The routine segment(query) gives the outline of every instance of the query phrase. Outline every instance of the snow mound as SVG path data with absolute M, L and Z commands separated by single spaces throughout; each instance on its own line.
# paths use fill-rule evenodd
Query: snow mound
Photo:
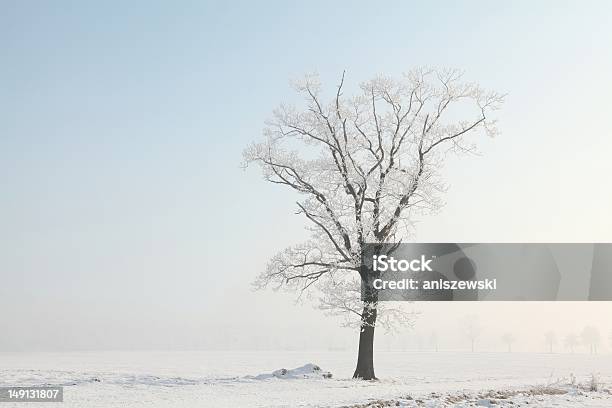
M 259 380 L 272 378 L 289 379 L 298 379 L 321 378 L 329 379 L 333 375 L 329 372 L 322 371 L 320 367 L 312 363 L 308 363 L 303 366 L 289 370 L 284 368 L 276 370 L 269 374 L 268 373 L 260 374 L 252 378 Z

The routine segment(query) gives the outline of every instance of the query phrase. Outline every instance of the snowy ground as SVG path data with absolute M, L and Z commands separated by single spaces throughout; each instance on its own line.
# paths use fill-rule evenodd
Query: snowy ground
M 351 406 L 453 406 L 457 407 L 480 406 L 612 407 L 612 396 L 608 390 L 612 384 L 612 355 L 493 353 L 415 352 L 377 352 L 375 356 L 376 371 L 381 381 L 369 382 L 350 380 L 356 354 L 352 352 L 286 352 L 94 352 L 72 353 L 0 353 L 0 385 L 65 385 L 63 407 L 270 407 L 321 406 L 328 407 Z M 277 378 L 273 375 L 252 377 L 282 368 L 292 369 L 310 362 L 319 365 L 323 371 L 331 371 L 333 379 L 313 377 L 305 379 Z M 586 383 L 594 372 L 602 384 L 600 392 L 594 393 L 567 385 L 572 374 L 576 377 L 576 384 Z M 22 408 L 23 404 L 2 403 L 2 407 Z

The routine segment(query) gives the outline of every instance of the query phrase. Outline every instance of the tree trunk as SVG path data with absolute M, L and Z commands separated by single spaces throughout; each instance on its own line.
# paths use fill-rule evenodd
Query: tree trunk
M 375 326 L 377 315 L 377 309 L 365 305 L 363 311 L 360 330 L 358 357 L 357 365 L 354 374 L 352 378 L 368 380 L 375 380 L 376 378 L 374 371 L 373 358 L 373 350 Z

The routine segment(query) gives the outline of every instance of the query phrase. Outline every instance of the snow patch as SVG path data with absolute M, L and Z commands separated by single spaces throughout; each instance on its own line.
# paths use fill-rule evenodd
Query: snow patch
M 287 369 L 283 368 L 276 370 L 271 373 L 266 373 L 260 374 L 251 378 L 258 380 L 263 380 L 272 378 L 287 379 L 303 379 L 322 378 L 327 379 L 332 377 L 331 372 L 322 371 L 319 366 L 311 363 L 309 363 L 300 367 L 292 369 Z

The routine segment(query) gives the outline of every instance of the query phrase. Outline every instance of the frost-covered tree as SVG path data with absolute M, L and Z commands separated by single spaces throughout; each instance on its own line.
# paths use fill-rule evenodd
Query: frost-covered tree
M 547 346 L 549 353 L 553 353 L 553 347 L 557 342 L 557 336 L 555 332 L 551 330 L 550 330 L 545 333 L 545 342 Z
M 504 333 L 502 336 L 502 341 L 507 347 L 508 352 L 512 352 L 512 346 L 513 344 L 516 340 L 515 336 L 511 333 L 507 332 L 509 333 Z
M 582 330 L 581 335 L 582 342 L 585 346 L 589 348 L 590 354 L 597 354 L 597 349 L 601 340 L 600 331 L 595 327 L 591 326 L 587 326 Z
M 256 163 L 262 167 L 265 180 L 291 189 L 298 194 L 297 213 L 303 216 L 312 234 L 311 239 L 301 244 L 290 246 L 274 256 L 255 282 L 256 287 L 282 287 L 316 299 L 321 309 L 331 314 L 345 316 L 345 323 L 360 328 L 358 360 L 354 378 L 374 379 L 373 346 L 375 326 L 410 321 L 413 315 L 399 306 L 379 303 L 375 290 L 361 299 L 360 284 L 368 272 L 359 266 L 363 244 L 397 242 L 410 232 L 414 217 L 435 211 L 441 207 L 440 194 L 446 189 L 439 172 L 448 153 L 471 153 L 476 146 L 470 138 L 480 133 L 492 136 L 497 133 L 495 122 L 489 116 L 504 100 L 500 94 L 486 91 L 476 84 L 463 82 L 461 72 L 454 70 L 415 69 L 397 80 L 383 75 L 362 83 L 352 96 L 346 95 L 344 73 L 334 93 L 325 99 L 318 76 L 308 75 L 294 87 L 306 99 L 302 107 L 280 105 L 266 125 L 263 139 L 249 146 L 244 153 L 245 164 Z

